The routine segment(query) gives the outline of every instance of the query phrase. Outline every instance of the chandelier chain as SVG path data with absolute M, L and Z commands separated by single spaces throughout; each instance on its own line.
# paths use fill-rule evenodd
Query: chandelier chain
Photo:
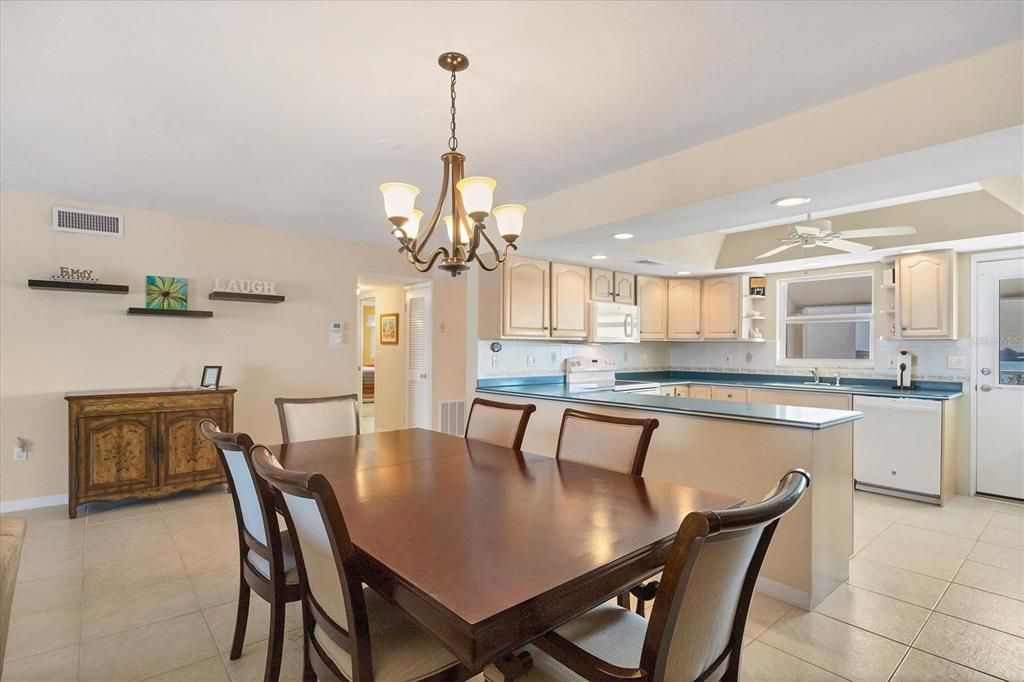
M 450 128 L 451 134 L 449 140 L 449 149 L 453 152 L 457 150 L 458 142 L 456 135 L 456 73 L 453 69 L 451 76 L 450 94 L 451 100 L 450 112 L 451 116 Z

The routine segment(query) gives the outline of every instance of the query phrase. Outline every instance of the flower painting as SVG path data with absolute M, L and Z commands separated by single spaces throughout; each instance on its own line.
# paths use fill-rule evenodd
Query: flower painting
M 188 302 L 188 280 L 184 278 L 148 275 L 146 279 L 146 308 L 165 310 L 186 310 Z

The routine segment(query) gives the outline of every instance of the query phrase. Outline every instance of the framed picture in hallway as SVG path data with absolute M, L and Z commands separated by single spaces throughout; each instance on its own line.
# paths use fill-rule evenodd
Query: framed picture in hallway
M 398 345 L 399 321 L 399 313 L 380 314 L 379 321 L 379 340 L 381 344 L 388 345 Z

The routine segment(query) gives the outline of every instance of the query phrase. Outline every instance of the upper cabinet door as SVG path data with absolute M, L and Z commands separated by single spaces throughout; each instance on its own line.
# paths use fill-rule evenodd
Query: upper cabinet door
M 588 331 L 588 268 L 583 266 L 551 263 L 551 336 L 557 338 L 586 338 Z
M 702 315 L 702 336 L 706 339 L 739 339 L 740 320 L 739 316 L 740 288 L 740 276 L 728 276 L 707 278 L 703 279 L 703 293 L 701 309 Z
M 955 255 L 952 251 L 915 254 L 900 256 L 897 284 L 899 292 L 899 321 L 900 335 L 905 338 L 955 338 L 955 297 L 954 288 Z
M 640 324 L 640 339 L 645 340 L 665 340 L 667 336 L 667 280 L 658 277 L 636 276 L 637 304 L 639 308 Z
M 701 279 L 673 279 L 668 281 L 668 339 L 699 339 L 701 334 L 700 328 L 701 316 Z
M 614 301 L 615 279 L 612 271 L 595 268 L 591 268 L 590 272 L 591 286 L 590 297 L 592 301 L 609 302 Z
M 549 337 L 549 292 L 550 262 L 520 257 L 510 257 L 503 266 L 503 335 L 514 337 Z
M 636 275 L 629 273 L 622 273 L 616 272 L 614 275 L 614 300 L 618 303 L 633 305 L 637 305 L 636 292 Z

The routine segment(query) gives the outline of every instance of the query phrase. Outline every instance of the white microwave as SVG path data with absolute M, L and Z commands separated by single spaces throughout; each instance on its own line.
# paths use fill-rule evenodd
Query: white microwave
M 591 305 L 589 342 L 618 343 L 636 343 L 640 342 L 639 331 L 639 315 L 637 306 L 605 302 L 593 302 Z

